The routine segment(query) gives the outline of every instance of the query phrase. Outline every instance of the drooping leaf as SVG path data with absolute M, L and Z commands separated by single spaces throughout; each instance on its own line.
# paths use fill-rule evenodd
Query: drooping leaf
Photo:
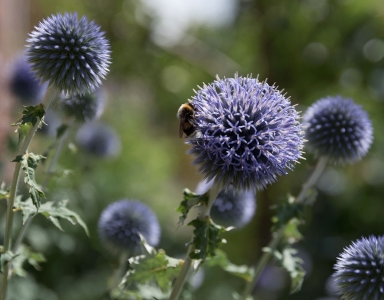
M 34 126 L 36 123 L 41 121 L 45 114 L 44 104 L 38 104 L 40 105 L 32 106 L 25 106 L 23 111 L 22 113 L 22 117 L 15 123 L 11 125 L 14 126 L 18 126 L 18 129 L 16 130 L 19 134 L 19 143 L 24 137 L 28 131 L 31 125 Z
M 24 181 L 29 188 L 29 194 L 35 207 L 38 210 L 40 206 L 41 198 L 46 198 L 43 192 L 36 182 L 35 179 L 35 171 L 37 167 L 40 160 L 45 158 L 41 155 L 36 155 L 32 153 L 27 153 L 23 155 L 19 155 L 12 161 L 20 163 L 25 176 Z
M 155 251 L 152 247 L 151 253 L 147 253 L 146 255 L 135 256 L 128 259 L 129 268 L 120 285 L 120 291 L 126 291 L 129 286 L 128 290 L 132 291 L 132 285 L 135 289 L 139 289 L 140 285 L 148 287 L 156 287 L 161 290 L 162 293 L 167 293 L 170 291 L 172 282 L 178 275 L 181 269 L 183 262 L 182 260 L 170 257 L 165 254 L 164 250 Z M 147 243 L 144 240 L 143 243 Z M 141 292 L 139 294 L 143 296 Z
M 230 262 L 225 252 L 219 249 L 217 249 L 215 254 L 217 254 L 215 256 L 211 257 L 206 260 L 205 265 L 210 266 L 208 267 L 216 266 L 220 267 L 225 271 L 236 276 L 241 278 L 249 282 L 252 281 L 253 277 L 254 270 L 250 267 L 245 265 L 236 265 Z
M 183 190 L 183 196 L 184 200 L 180 203 L 180 206 L 175 210 L 178 212 L 182 214 L 179 219 L 180 226 L 181 225 L 183 225 L 186 218 L 191 208 L 200 204 L 207 204 L 209 199 L 208 197 L 208 193 L 201 195 L 192 192 L 188 189 Z
M 275 258 L 277 262 L 277 265 L 285 269 L 289 274 L 291 279 L 290 292 L 292 294 L 300 291 L 304 278 L 305 272 L 302 266 L 303 262 L 301 258 L 296 256 L 297 250 L 288 245 L 280 251 L 276 250 L 272 253 Z M 268 252 L 272 252 L 272 250 L 266 247 L 262 251 Z
M 203 220 L 197 219 L 191 221 L 188 226 L 194 226 L 194 236 L 191 242 L 194 246 L 194 250 L 190 254 L 191 259 L 199 259 L 204 260 L 208 257 L 213 257 L 215 254 L 215 250 L 225 241 L 220 238 L 220 234 L 227 231 L 224 227 L 217 225 L 208 217 Z
M 74 225 L 77 223 L 83 227 L 87 235 L 89 236 L 89 232 L 86 225 L 79 215 L 67 208 L 68 200 L 63 200 L 56 202 L 47 202 L 41 205 L 38 212 L 36 212 L 29 198 L 28 200 L 22 202 L 18 200 L 15 204 L 18 208 L 22 210 L 22 215 L 23 223 L 25 223 L 29 217 L 34 215 L 37 213 L 44 215 L 47 218 L 57 227 L 62 231 L 63 231 L 60 223 L 60 219 L 65 219 Z
M 12 271 L 19 276 L 25 277 L 27 274 L 23 266 L 24 266 L 25 262 L 27 262 L 35 268 L 35 269 L 40 270 L 40 266 L 39 264 L 46 261 L 46 259 L 42 253 L 34 252 L 28 247 L 22 244 L 19 248 L 17 253 L 13 256 L 12 263 Z

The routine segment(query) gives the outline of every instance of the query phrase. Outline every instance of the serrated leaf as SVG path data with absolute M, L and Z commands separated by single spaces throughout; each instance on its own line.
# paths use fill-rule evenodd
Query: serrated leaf
M 32 124 L 33 127 L 37 122 L 40 122 L 43 118 L 45 114 L 44 104 L 38 104 L 40 105 L 32 106 L 25 106 L 23 111 L 22 113 L 22 117 L 15 123 L 11 125 L 14 126 L 18 126 L 18 129 L 16 130 L 19 134 L 19 143 L 24 137 Z
M 194 226 L 194 236 L 191 242 L 194 246 L 194 250 L 190 254 L 191 259 L 199 259 L 204 260 L 208 257 L 213 257 L 215 254 L 215 250 L 223 243 L 223 239 L 220 238 L 219 235 L 227 230 L 224 227 L 214 224 L 209 217 L 208 217 L 203 220 L 198 219 L 198 218 L 190 222 L 188 226 Z
M 253 278 L 253 273 L 254 270 L 248 266 L 244 265 L 236 265 L 230 262 L 225 252 L 219 249 L 215 252 L 216 255 L 206 260 L 205 265 L 212 267 L 213 266 L 218 266 L 222 268 L 223 270 L 227 272 L 243 279 L 249 282 L 251 282 Z
M 43 192 L 36 182 L 35 179 L 35 171 L 37 167 L 40 160 L 45 158 L 41 155 L 36 155 L 32 153 L 27 153 L 23 155 L 19 155 L 12 161 L 20 163 L 25 176 L 24 181 L 29 188 L 29 191 L 28 191 L 33 203 L 37 210 L 39 209 L 41 198 L 46 198 Z
M 124 285 L 128 285 L 132 283 L 145 285 L 151 282 L 155 282 L 158 287 L 164 292 L 167 292 L 171 287 L 171 283 L 174 278 L 176 278 L 181 270 L 182 264 L 182 260 L 177 259 L 167 256 L 163 250 L 159 250 L 158 252 L 152 255 L 146 256 L 143 255 L 131 258 L 128 260 L 130 269 L 125 276 L 123 281 Z
M 17 207 L 22 210 L 23 223 L 25 223 L 28 218 L 38 213 L 43 215 L 47 218 L 58 228 L 62 231 L 64 231 L 60 223 L 60 219 L 65 219 L 74 225 L 78 224 L 82 226 L 88 236 L 89 236 L 89 232 L 87 227 L 79 215 L 67 208 L 68 200 L 62 200 L 55 203 L 53 202 L 47 202 L 41 205 L 38 212 L 36 212 L 29 198 L 25 201 L 21 202 L 20 201 L 16 202 Z
M 188 189 L 183 190 L 183 196 L 184 200 L 180 203 L 180 206 L 175 210 L 178 212 L 182 214 L 179 219 L 179 225 L 183 225 L 186 218 L 191 208 L 200 204 L 207 204 L 209 199 L 208 193 L 201 195 L 192 192 Z
M 282 252 L 276 251 L 273 253 L 277 261 L 277 265 L 285 269 L 289 274 L 291 279 L 290 292 L 292 294 L 300 291 L 304 278 L 305 272 L 302 266 L 303 260 L 298 257 L 294 255 L 297 254 L 297 250 L 288 246 L 281 251 Z M 270 249 L 266 249 L 266 251 L 270 251 Z
M 275 224 L 273 229 L 274 231 L 279 229 L 283 226 L 287 224 L 290 220 L 294 218 L 298 219 L 304 208 L 304 204 L 295 202 L 295 198 L 288 195 L 288 199 L 272 207 L 276 210 L 276 214 L 272 219 L 272 220 Z
M 46 261 L 46 259 L 42 253 L 34 252 L 28 247 L 24 245 L 21 245 L 17 254 L 14 255 L 12 259 L 12 270 L 16 275 L 21 276 L 23 277 L 27 275 L 26 271 L 24 270 L 23 265 L 27 262 L 31 265 L 37 270 L 41 269 L 39 264 Z

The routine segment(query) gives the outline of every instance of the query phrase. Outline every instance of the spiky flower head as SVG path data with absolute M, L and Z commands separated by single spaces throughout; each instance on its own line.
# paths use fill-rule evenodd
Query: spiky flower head
M 301 156 L 304 139 L 302 127 L 299 121 L 299 115 L 288 99 L 275 87 L 251 77 L 240 77 L 236 74 L 234 78 L 223 79 L 217 78 L 212 84 L 206 85 L 199 89 L 190 101 L 195 110 L 194 123 L 197 133 L 186 141 L 193 146 L 188 152 L 195 156 L 194 163 L 199 166 L 199 170 L 207 180 L 215 179 L 216 183 L 225 186 L 232 184 L 235 190 L 244 189 L 263 189 L 266 185 L 277 181 L 277 176 L 287 174 L 287 169 L 292 170 L 294 165 Z
M 220 191 L 211 208 L 210 215 L 214 222 L 222 226 L 233 226 L 237 228 L 241 228 L 247 225 L 252 219 L 256 210 L 256 203 L 255 194 L 253 191 L 245 190 L 235 191 L 232 186 Z M 199 183 L 196 189 L 196 194 L 203 194 L 209 190 L 214 180 L 208 182 L 204 180 Z
M 39 84 L 39 82 L 26 59 L 25 55 L 21 55 L 23 56 L 18 57 L 14 64 L 13 69 L 11 75 L 9 79 L 9 87 L 12 94 L 24 105 L 36 105 L 40 103 L 43 95 L 46 89 L 46 84 Z
M 105 37 L 99 26 L 92 21 L 90 23 L 84 15 L 79 22 L 77 13 L 66 13 L 63 15 L 59 14 L 53 15 L 42 21 L 32 32 L 27 40 L 28 44 L 28 48 L 27 52 L 32 68 L 40 79 L 47 82 L 66 94 L 82 94 L 92 91 L 101 84 L 101 79 L 106 76 L 110 62 L 110 47 L 109 42 Z
M 87 121 L 91 121 L 100 117 L 103 111 L 105 102 L 105 94 L 101 89 L 97 89 L 93 92 L 84 94 L 85 95 L 73 95 L 69 97 L 65 97 L 61 102 L 60 100 L 61 107 L 64 112 L 68 117 L 72 117 L 78 122 L 83 123 Z
M 120 152 L 121 146 L 120 139 L 115 131 L 110 127 L 100 123 L 94 122 L 90 122 L 84 124 L 77 133 L 76 138 L 77 142 L 81 148 L 91 154 L 102 157 L 111 157 L 115 156 Z
M 158 245 L 160 238 L 160 226 L 157 217 L 147 205 L 138 201 L 125 199 L 113 203 L 106 207 L 102 213 L 98 222 L 98 231 L 100 239 L 107 249 L 115 253 L 127 252 L 131 254 L 136 254 L 140 252 L 140 242 L 141 244 L 140 234 L 144 237 L 149 245 L 154 246 Z
M 335 271 L 333 275 L 335 279 L 341 299 L 356 300 L 380 300 L 384 299 L 384 236 L 376 238 L 375 236 L 369 236 L 371 237 L 361 239 L 354 242 L 343 251 L 337 259 L 337 262 L 334 267 Z
M 330 96 L 316 101 L 313 105 L 309 107 L 303 117 L 303 123 L 306 135 L 308 151 L 312 153 L 317 157 L 323 156 L 328 158 L 330 162 L 337 164 L 343 164 L 356 162 L 366 155 L 369 149 L 373 139 L 372 135 L 373 133 L 372 125 L 368 115 L 360 106 L 354 103 L 352 99 L 344 98 L 340 96 L 330 97 Z

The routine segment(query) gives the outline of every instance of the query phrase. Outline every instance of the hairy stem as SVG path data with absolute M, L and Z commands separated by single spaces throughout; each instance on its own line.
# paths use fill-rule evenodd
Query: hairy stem
M 177 278 L 175 283 L 171 294 L 169 300 L 176 300 L 178 299 L 184 285 L 186 279 L 190 271 L 192 264 L 192 260 L 190 257 L 190 253 L 194 251 L 194 245 L 191 243 L 188 248 L 187 253 L 182 269 Z M 217 196 L 221 189 L 221 186 L 214 183 L 211 188 L 209 192 L 209 199 L 207 205 L 202 205 L 199 207 L 200 211 L 199 212 L 198 219 L 203 220 L 210 215 L 210 211 L 213 204 Z
M 280 228 L 271 241 L 267 247 L 271 249 L 267 252 L 264 252 L 257 265 L 256 266 L 254 275 L 252 281 L 248 282 L 243 292 L 243 298 L 246 299 L 248 295 L 251 295 L 252 291 L 259 279 L 262 272 L 272 256 L 272 254 L 277 248 L 284 236 L 284 234 L 287 224 L 285 224 Z M 326 157 L 320 157 L 316 166 L 308 180 L 302 185 L 302 188 L 299 194 L 295 199 L 295 203 L 301 203 L 305 204 L 309 190 L 315 185 L 323 172 L 327 164 L 328 160 Z
M 17 192 L 18 183 L 20 175 L 21 164 L 19 162 L 15 162 L 15 167 L 7 205 L 6 224 L 4 238 L 4 243 L 3 254 L 10 250 L 11 244 L 12 231 L 13 215 L 13 208 Z M 28 150 L 30 144 L 39 125 L 40 121 L 30 128 L 19 150 L 18 155 L 24 155 Z M 52 100 L 56 98 L 58 94 L 57 90 L 51 86 L 49 86 L 46 92 L 42 102 L 45 110 L 47 110 Z M 9 273 L 10 267 L 10 262 L 7 262 L 4 266 L 3 272 L 3 276 L 1 294 L 0 300 L 5 300 Z

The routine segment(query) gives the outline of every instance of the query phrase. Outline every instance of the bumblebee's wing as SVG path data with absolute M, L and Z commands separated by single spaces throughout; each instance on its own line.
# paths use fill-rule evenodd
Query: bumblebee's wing
M 182 138 L 184 132 L 182 120 L 180 120 L 179 127 L 179 138 Z

